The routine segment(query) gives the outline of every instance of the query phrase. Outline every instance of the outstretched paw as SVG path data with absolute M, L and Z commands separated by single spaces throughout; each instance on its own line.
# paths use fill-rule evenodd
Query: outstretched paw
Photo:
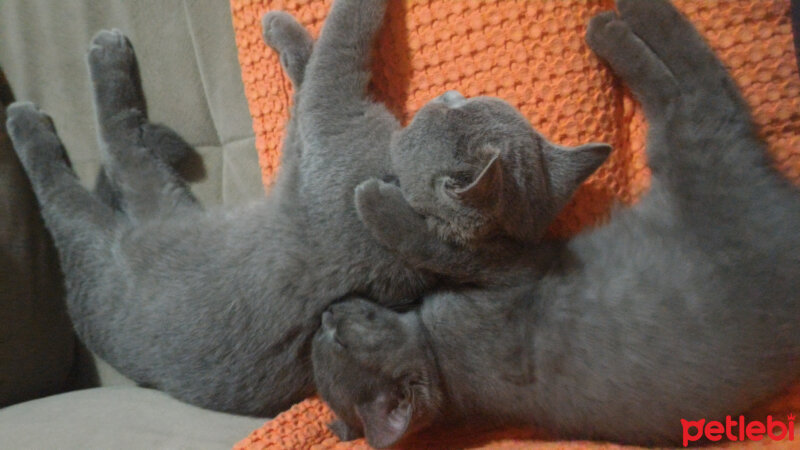
M 111 30 L 101 30 L 94 36 L 91 42 L 88 55 L 89 64 L 92 69 L 99 70 L 117 69 L 125 71 L 130 71 L 135 70 L 136 62 L 134 51 L 131 44 L 121 31 L 117 29 Z
M 377 240 L 390 249 L 397 250 L 412 237 L 419 236 L 428 229 L 424 217 L 415 212 L 406 201 L 399 187 L 373 178 L 366 181 L 357 186 L 355 192 L 355 198 L 356 208 L 360 218 Z
M 718 85 L 718 79 L 727 77 L 723 67 L 691 22 L 685 17 L 668 0 L 617 0 L 617 7 L 620 16 L 630 28 L 665 65 L 684 86 L 700 86 L 707 82 Z
M 55 128 L 51 118 L 40 110 L 34 103 L 22 101 L 13 103 L 7 107 L 7 127 L 11 135 L 21 138 L 44 133 L 55 133 Z
M 295 85 L 301 85 L 305 67 L 311 54 L 313 46 L 313 41 L 308 31 L 291 15 L 283 11 L 270 11 L 263 16 L 262 21 L 263 37 L 267 45 L 279 54 L 282 66 L 289 75 Z
M 606 61 L 613 71 L 627 83 L 649 113 L 651 121 L 664 113 L 665 107 L 679 96 L 679 87 L 673 75 L 659 58 L 640 38 L 623 18 L 611 10 L 595 16 L 590 22 L 587 30 L 586 41 L 590 48 L 602 59 Z
M 630 26 L 634 32 L 650 44 L 659 45 L 670 45 L 669 43 L 675 37 L 679 37 L 684 33 L 689 32 L 689 37 L 695 34 L 692 26 L 668 0 L 617 0 L 616 5 L 620 15 Z
M 620 41 L 632 38 L 631 32 L 627 25 L 620 19 L 614 11 L 607 11 L 597 15 L 590 20 L 586 34 L 586 41 L 590 48 L 601 58 L 606 60 L 618 50 Z
M 7 109 L 7 129 L 19 157 L 26 169 L 38 161 L 48 161 L 57 160 L 69 163 L 69 161 L 57 135 L 52 119 L 31 102 L 14 102 Z
M 306 29 L 289 13 L 282 11 L 270 11 L 263 16 L 262 20 L 263 36 L 266 43 L 277 52 L 282 52 L 296 48 L 310 46 L 312 42 L 310 35 Z
M 398 186 L 373 178 L 363 182 L 356 187 L 355 194 L 355 199 L 357 210 L 362 219 L 374 222 L 382 216 L 387 213 L 391 214 L 394 207 L 399 204 L 407 204 Z

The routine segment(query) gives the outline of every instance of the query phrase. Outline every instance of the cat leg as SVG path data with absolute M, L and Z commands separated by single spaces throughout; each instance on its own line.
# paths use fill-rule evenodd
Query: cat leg
M 631 88 L 642 102 L 649 125 L 647 151 L 653 174 L 653 190 L 676 209 L 669 216 L 677 217 L 701 234 L 703 242 L 712 243 L 748 240 L 754 242 L 787 226 L 799 218 L 797 193 L 771 166 L 764 144 L 758 137 L 748 108 L 730 75 L 691 23 L 666 0 L 618 0 L 618 14 L 605 13 L 593 19 L 587 33 L 587 42 Z M 766 205 L 777 207 L 775 221 L 768 220 Z M 787 210 L 794 219 L 788 221 Z
M 17 102 L 8 107 L 7 128 L 15 149 L 30 181 L 39 203 L 44 220 L 58 248 L 63 271 L 69 276 L 77 271 L 88 272 L 87 267 L 96 259 L 95 252 L 111 235 L 118 225 L 117 217 L 111 208 L 101 202 L 81 185 L 71 168 L 64 148 L 56 133 L 50 118 L 30 102 Z
M 297 90 L 301 86 L 307 64 L 313 50 L 313 41 L 307 30 L 291 15 L 282 11 L 272 11 L 265 14 L 262 19 L 263 38 L 266 44 L 279 54 L 281 65 Z
M 301 127 L 305 130 L 313 130 L 316 136 L 327 136 L 340 134 L 352 124 L 353 120 L 360 117 L 374 104 L 367 98 L 367 87 L 372 74 L 369 67 L 374 39 L 382 24 L 388 0 L 335 0 L 307 65 L 298 110 Z
M 278 53 L 282 67 L 289 77 L 295 89 L 294 99 L 296 103 L 305 74 L 307 64 L 313 49 L 313 41 L 308 31 L 289 14 L 282 11 L 272 11 L 265 14 L 262 19 L 263 36 L 265 43 Z M 292 197 L 297 194 L 288 194 L 284 191 L 294 191 L 298 190 L 297 183 L 300 179 L 299 168 L 303 147 L 297 124 L 297 114 L 293 108 L 286 128 L 285 137 L 281 154 L 281 162 L 276 183 L 268 194 L 284 198 Z
M 165 126 L 148 122 L 146 115 L 146 106 L 138 75 L 138 69 L 132 46 L 120 31 L 100 31 L 93 39 L 88 56 L 100 140 L 109 157 L 104 170 L 112 185 L 116 187 L 119 205 L 129 217 L 136 222 L 183 212 L 200 210 L 200 205 L 186 185 L 170 165 L 191 152 L 191 147 L 172 130 Z
M 666 0 L 618 0 L 619 13 L 608 12 L 593 18 L 587 33 L 587 43 L 626 82 L 643 105 L 652 134 L 659 139 L 650 139 L 648 151 L 652 166 L 666 165 L 665 170 L 676 164 L 689 164 L 684 169 L 715 169 L 708 163 L 718 163 L 724 160 L 722 149 L 729 146 L 731 140 L 743 140 L 754 147 L 747 153 L 764 155 L 763 148 L 756 137 L 749 111 L 736 86 L 722 64 L 691 23 Z M 718 152 L 699 152 L 700 148 L 720 147 Z M 699 151 L 689 151 L 693 146 Z M 665 126 L 671 128 L 666 134 Z
M 678 81 L 663 62 L 648 47 L 614 11 L 607 11 L 596 16 L 590 21 L 587 31 L 586 40 L 591 49 L 602 59 L 607 62 L 613 71 L 628 84 L 636 98 L 643 105 L 648 121 L 656 126 L 662 126 L 667 117 L 667 112 L 679 95 Z

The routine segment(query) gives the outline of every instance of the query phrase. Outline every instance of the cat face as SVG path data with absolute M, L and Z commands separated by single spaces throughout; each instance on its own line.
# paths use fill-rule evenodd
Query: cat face
M 431 101 L 416 114 L 410 125 L 393 136 L 391 148 L 392 164 L 407 202 L 416 210 L 427 218 L 443 239 L 462 243 L 496 234 L 500 234 L 527 241 L 538 240 L 546 228 L 569 199 L 579 184 L 607 158 L 611 148 L 605 144 L 589 144 L 572 149 L 556 146 L 538 134 L 518 111 L 500 99 L 488 97 L 466 98 L 454 91 L 449 91 Z
M 336 413 L 339 419 L 330 427 L 343 441 L 365 436 L 371 446 L 380 448 L 392 445 L 405 435 L 430 424 L 443 401 L 438 373 L 433 357 L 426 344 L 418 315 L 414 312 L 399 314 L 364 300 L 356 299 L 332 305 L 323 315 L 321 326 L 313 340 L 312 353 L 315 381 L 320 394 Z

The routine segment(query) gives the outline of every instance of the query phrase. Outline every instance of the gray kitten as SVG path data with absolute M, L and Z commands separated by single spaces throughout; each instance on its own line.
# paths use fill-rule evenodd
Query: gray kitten
M 419 152 L 420 173 L 435 167 L 442 181 L 435 192 L 447 206 L 431 230 L 453 238 L 444 251 L 470 253 L 500 240 L 532 237 L 520 224 L 531 216 L 552 216 L 580 182 L 606 158 L 608 146 L 595 145 L 568 152 L 545 142 L 505 103 L 487 99 L 472 103 L 462 124 L 447 118 L 452 94 L 433 101 L 405 131 L 385 107 L 367 98 L 371 44 L 383 20 L 386 0 L 336 0 L 318 42 L 313 43 L 308 33 L 288 14 L 273 11 L 263 18 L 265 41 L 279 53 L 282 64 L 297 89 L 293 114 L 288 126 L 280 174 L 271 194 L 262 202 L 232 211 L 204 211 L 169 164 L 186 144 L 170 129 L 148 122 L 131 45 L 119 31 L 102 31 L 95 36 L 88 56 L 101 142 L 108 157 L 95 195 L 82 188 L 65 159 L 65 153 L 49 118 L 29 102 L 9 106 L 8 130 L 36 193 L 47 225 L 55 238 L 66 280 L 69 311 L 79 335 L 88 347 L 136 382 L 160 389 L 182 400 L 208 408 L 246 414 L 273 415 L 314 392 L 310 345 L 322 313 L 332 302 L 352 294 L 364 295 L 386 306 L 401 307 L 442 282 L 459 283 L 464 277 L 443 275 L 408 263 L 373 239 L 358 216 L 370 217 L 374 199 L 397 192 L 395 187 L 377 180 L 390 179 L 395 172 L 422 204 L 433 204 L 426 186 L 414 187 L 414 165 L 392 167 L 397 153 Z M 524 204 L 536 201 L 512 224 L 503 225 L 511 204 Z M 503 211 L 485 200 L 499 184 L 502 173 Z M 547 173 L 549 160 L 535 166 L 527 163 L 542 151 L 551 155 L 553 170 Z M 445 223 L 460 219 L 459 234 Z
M 546 249 L 554 258 L 548 267 L 518 274 L 516 287 L 454 290 L 425 297 L 421 308 L 401 314 L 359 299 L 334 304 L 324 313 L 312 350 L 317 388 L 343 422 L 333 428 L 345 439 L 364 434 L 371 445 L 382 448 L 431 425 L 540 426 L 563 438 L 608 440 L 623 443 L 657 445 L 680 444 L 682 420 L 724 420 L 726 415 L 736 415 L 780 392 L 800 374 L 800 192 L 774 170 L 733 80 L 690 23 L 665 0 L 617 0 L 618 11 L 599 14 L 589 25 L 586 42 L 631 88 L 644 107 L 650 127 L 647 150 L 654 177 L 650 193 L 632 208 L 616 212 L 608 224 Z M 514 381 L 502 375 L 515 372 L 524 375 Z

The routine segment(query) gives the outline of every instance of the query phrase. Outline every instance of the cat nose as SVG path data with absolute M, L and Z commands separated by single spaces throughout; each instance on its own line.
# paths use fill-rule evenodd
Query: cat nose
M 439 97 L 442 102 L 447 105 L 451 107 L 457 107 L 464 103 L 466 99 L 462 94 L 455 90 L 451 90 L 446 92 Z

